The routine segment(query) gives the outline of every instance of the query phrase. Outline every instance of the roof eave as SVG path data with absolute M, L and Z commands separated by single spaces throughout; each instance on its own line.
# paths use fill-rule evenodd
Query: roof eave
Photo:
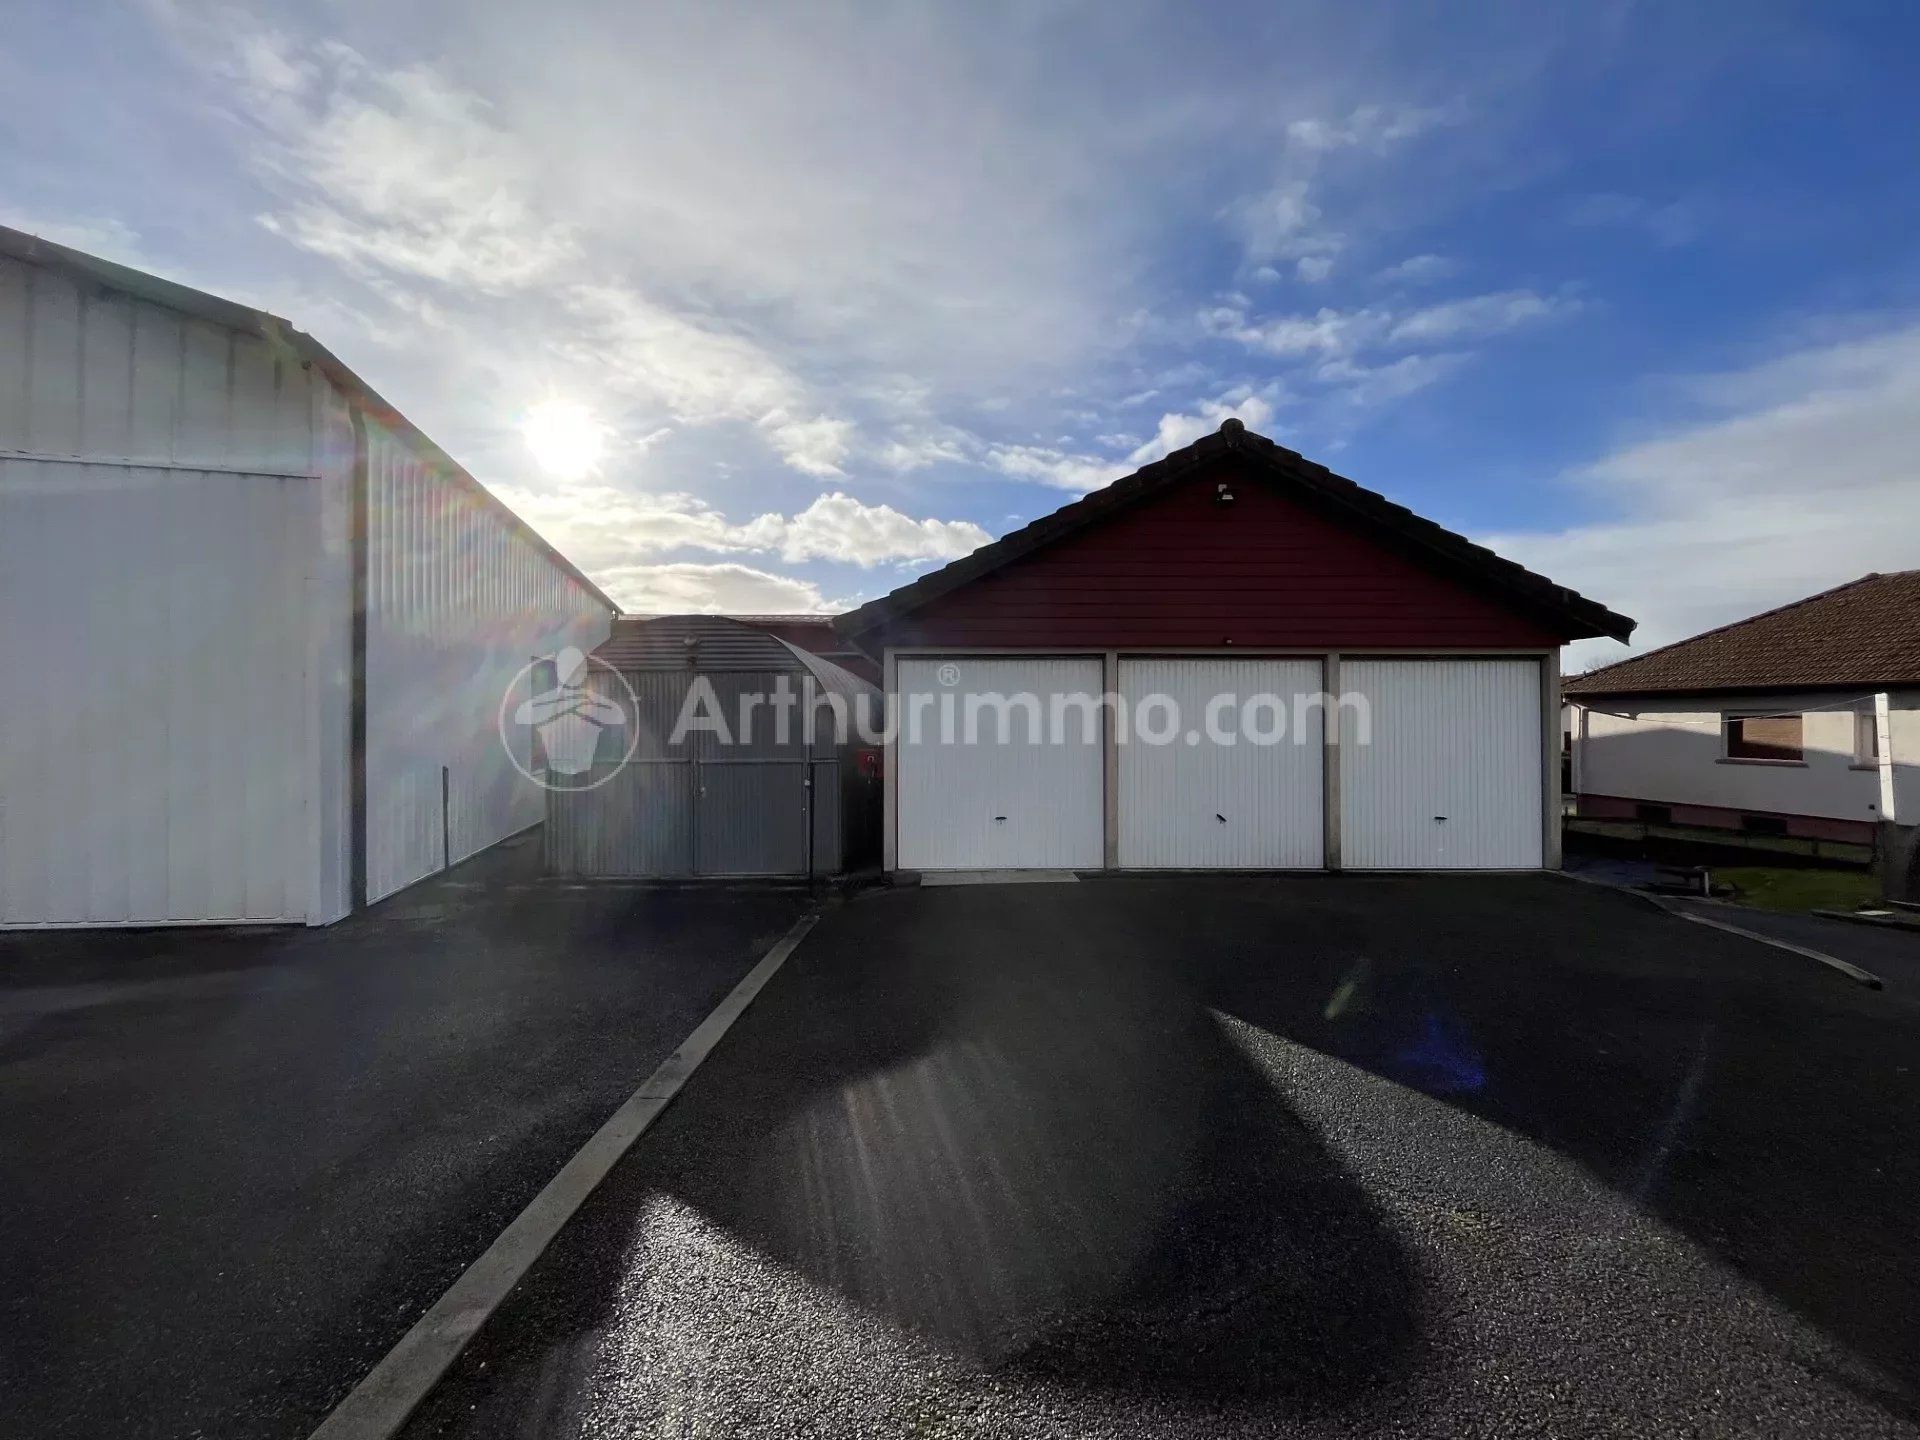
M 933 572 L 834 619 L 835 629 L 854 643 L 1015 560 L 1061 540 L 1205 464 L 1238 457 L 1250 460 L 1366 524 L 1390 532 L 1449 568 L 1471 570 L 1520 609 L 1533 613 L 1563 633 L 1564 639 L 1611 638 L 1626 643 L 1637 622 L 1498 555 L 1277 444 L 1229 420 L 1218 430 Z

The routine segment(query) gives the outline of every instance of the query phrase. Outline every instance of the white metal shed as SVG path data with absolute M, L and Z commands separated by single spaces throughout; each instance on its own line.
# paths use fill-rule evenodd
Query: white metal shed
M 0 928 L 333 921 L 541 820 L 543 794 L 519 774 L 497 735 L 498 705 L 535 657 L 602 641 L 616 607 L 588 580 L 324 347 L 278 318 L 0 227 Z

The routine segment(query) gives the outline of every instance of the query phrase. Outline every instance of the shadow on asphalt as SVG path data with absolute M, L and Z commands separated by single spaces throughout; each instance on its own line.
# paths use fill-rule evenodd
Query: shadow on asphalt
M 1570 1157 L 1610 1187 L 1703 1246 L 1876 1367 L 1893 1385 L 1859 1374 L 1830 1377 L 1908 1421 L 1920 1421 L 1920 1282 L 1912 1243 L 1911 1196 L 1920 1179 L 1920 1093 L 1913 1007 L 1850 985 L 1808 962 L 1732 937 L 1706 936 L 1629 898 L 1599 893 L 1568 898 L 1569 918 L 1584 911 L 1588 932 L 1555 927 L 1508 934 L 1487 959 L 1533 962 L 1483 964 L 1450 933 L 1456 917 L 1436 910 L 1428 942 L 1302 947 L 1282 984 L 1255 967 L 1217 961 L 1195 977 L 1209 1004 L 1254 1026 L 1430 1095 Z
M 677 1414 L 676 1384 L 723 1394 L 761 1393 L 702 1349 L 701 1332 L 778 1282 L 739 1263 L 750 1252 L 1008 1381 L 1033 1376 L 1098 1393 L 1244 1407 L 1263 1418 L 1371 1411 L 1371 1399 L 1422 1393 L 1447 1367 L 1448 1299 L 1430 1296 L 1379 1207 L 1219 1024 L 1223 1015 L 1453 1105 L 1572 1160 L 1871 1363 L 1831 1379 L 1909 1417 L 1920 1358 L 1920 1272 L 1911 1242 L 1920 1142 L 1914 1005 L 1847 985 L 1796 958 L 1659 914 L 1630 899 L 1541 877 L 1126 881 L 874 895 L 829 918 L 486 1330 L 408 1433 L 546 1434 L 654 1402 Z M 685 1252 L 648 1258 L 650 1199 L 690 1207 L 741 1244 L 703 1247 L 696 1231 L 668 1231 Z M 649 1343 L 688 1333 L 689 1369 L 622 1375 Z M 798 1381 L 768 1357 L 767 1403 Z M 1572 1369 L 1567 1381 L 1604 1397 L 1609 1378 Z M 1678 1313 L 1680 1343 L 1715 1315 Z M 1550 1273 L 1519 1282 L 1558 1289 Z
M 966 965 L 895 953 L 883 983 L 845 967 L 814 967 L 807 976 L 810 1025 L 756 1026 L 726 1064 L 702 1074 L 651 1138 L 646 1184 L 689 1205 L 755 1252 L 983 1369 L 1171 1400 L 1271 1403 L 1304 1415 L 1336 1408 L 1403 1375 L 1418 1348 L 1420 1296 L 1411 1264 L 1367 1197 L 1167 965 L 1080 948 L 1054 950 L 1045 962 Z M 610 1324 L 641 1209 L 630 1194 L 603 1204 L 543 1277 L 519 1345 L 488 1348 L 485 1411 L 521 1434 L 565 1429 L 591 1379 L 595 1334 Z M 442 1416 L 460 1410 L 459 1394 L 439 1396 Z M 620 1265 L 586 1262 L 587 1255 L 627 1255 Z
M 336 926 L 316 930 L 74 932 L 0 935 L 0 1145 L 10 1182 L 0 1192 L 0 1435 L 132 1439 L 202 1434 L 292 1440 L 305 1436 L 811 903 L 803 892 L 566 888 L 537 882 L 537 837 L 524 837 Z

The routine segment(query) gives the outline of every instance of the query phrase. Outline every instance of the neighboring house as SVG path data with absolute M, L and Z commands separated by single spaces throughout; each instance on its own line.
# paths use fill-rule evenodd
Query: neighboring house
M 1568 680 L 1573 786 L 1580 816 L 1743 831 L 1752 834 L 1872 844 L 1876 821 L 1920 819 L 1920 570 L 1871 575 L 1785 606 Z
M 1434 525 L 1228 420 L 1218 432 L 835 621 L 840 632 L 882 661 L 899 714 L 887 747 L 884 847 L 889 870 L 1170 868 L 1345 869 L 1530 868 L 1559 864 L 1558 647 L 1578 637 L 1628 637 L 1634 622 Z M 1115 706 L 1101 705 L 1092 730 L 1071 720 L 1036 744 L 1026 711 L 967 733 L 932 720 L 944 709 L 981 711 L 1021 693 L 1067 718 L 1103 693 L 1116 695 L 1140 733 L 1166 734 L 1168 705 L 1182 710 L 1170 745 L 1122 739 Z M 1202 732 L 1204 708 L 1218 695 L 1276 696 L 1283 704 L 1233 718 L 1272 737 L 1280 708 L 1295 722 L 1281 744 L 1232 743 Z M 1343 697 L 1336 726 L 1311 699 L 1325 691 Z
M 823 876 L 875 862 L 879 822 L 876 768 L 863 764 L 855 729 L 863 711 L 877 729 L 885 711 L 876 687 L 804 648 L 733 618 L 709 615 L 617 616 L 609 639 L 594 652 L 594 684 L 632 717 L 614 752 L 580 789 L 557 787 L 549 797 L 546 848 L 549 866 L 556 873 L 601 876 Z M 795 697 L 782 723 L 771 704 L 782 691 Z M 817 705 L 815 726 L 805 726 L 803 705 L 811 697 Z M 834 705 L 849 723 L 835 725 Z
M 542 819 L 543 795 L 502 743 L 500 716 L 528 700 L 532 659 L 599 644 L 617 607 L 326 348 L 279 318 L 0 227 L 0 927 L 333 921 Z

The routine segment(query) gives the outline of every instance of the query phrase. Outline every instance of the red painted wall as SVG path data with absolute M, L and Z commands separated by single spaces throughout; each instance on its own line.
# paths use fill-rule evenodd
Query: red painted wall
M 1551 647 L 1563 641 L 1552 629 L 1464 582 L 1439 573 L 1281 494 L 1270 482 L 1234 479 L 1231 470 L 1209 471 L 940 598 L 865 641 L 870 647 L 920 645 L 1122 648 L 1139 646 L 1350 647 Z M 1215 488 L 1227 478 L 1236 497 L 1230 506 L 1215 502 Z

